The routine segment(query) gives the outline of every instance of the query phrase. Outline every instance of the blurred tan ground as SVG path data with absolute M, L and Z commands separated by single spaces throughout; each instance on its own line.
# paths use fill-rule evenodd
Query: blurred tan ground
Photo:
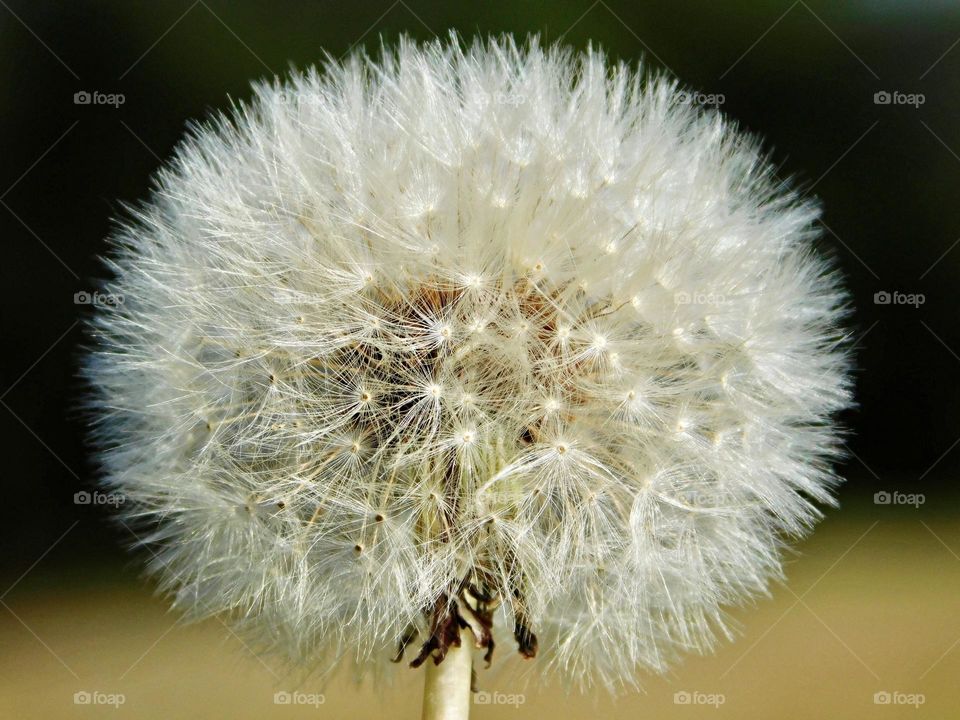
M 744 632 L 735 643 L 725 644 L 714 658 L 691 657 L 669 677 L 644 679 L 645 692 L 613 701 L 599 694 L 576 696 L 524 685 L 526 665 L 512 664 L 498 674 L 480 673 L 480 688 L 505 694 L 526 693 L 522 707 L 474 705 L 473 718 L 804 718 L 960 718 L 960 522 L 914 512 L 851 517 L 841 512 L 823 523 L 788 566 L 788 585 L 775 587 L 773 598 L 733 614 Z M 197 626 L 180 626 L 144 584 L 134 581 L 96 582 L 75 576 L 63 580 L 40 567 L 28 574 L 3 600 L 0 616 L 0 717 L 49 719 L 81 717 L 180 718 L 418 718 L 423 675 L 412 670 L 398 686 L 379 695 L 341 680 L 324 690 L 325 703 L 317 707 L 274 705 L 274 692 L 295 689 L 280 681 L 216 620 Z M 124 693 L 123 707 L 74 705 L 73 698 L 77 691 Z M 874 704 L 875 692 L 923 693 L 921 707 Z M 723 705 L 676 704 L 675 693 L 723 694 Z

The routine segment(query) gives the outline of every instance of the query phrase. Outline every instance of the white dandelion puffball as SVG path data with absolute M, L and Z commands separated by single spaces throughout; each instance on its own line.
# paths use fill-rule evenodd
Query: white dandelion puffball
M 632 684 L 641 670 L 662 671 L 684 651 L 704 652 L 730 633 L 723 610 L 762 594 L 780 574 L 783 544 L 809 530 L 838 480 L 831 469 L 840 441 L 832 419 L 851 402 L 842 322 L 847 299 L 829 264 L 812 252 L 818 208 L 779 183 L 763 152 L 718 113 L 683 103 L 675 81 L 582 53 L 501 39 L 465 45 L 456 38 L 420 45 L 406 39 L 374 61 L 363 55 L 256 88 L 253 100 L 195 129 L 159 175 L 151 198 L 114 234 L 107 287 L 125 302 L 98 308 L 91 323 L 94 344 L 85 366 L 106 485 L 125 495 L 121 518 L 140 535 L 162 588 L 190 618 L 218 614 L 266 649 L 322 672 L 345 657 L 366 668 L 394 660 L 439 662 L 467 626 L 488 658 L 520 654 L 576 683 Z

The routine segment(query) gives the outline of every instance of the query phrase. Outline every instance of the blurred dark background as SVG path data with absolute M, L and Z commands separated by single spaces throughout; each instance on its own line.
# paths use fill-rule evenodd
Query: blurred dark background
M 68 573 L 111 568 L 124 566 L 123 535 L 107 522 L 108 509 L 74 504 L 74 493 L 93 486 L 92 467 L 75 407 L 77 357 L 87 305 L 75 304 L 75 293 L 95 290 L 103 241 L 122 205 L 144 197 L 155 169 L 168 157 L 188 123 L 249 94 L 249 83 L 362 46 L 375 53 L 381 41 L 406 33 L 423 40 L 456 29 L 464 35 L 533 32 L 580 47 L 597 43 L 616 58 L 670 70 L 689 87 L 722 98 L 722 111 L 766 140 L 777 164 L 824 203 L 822 250 L 834 256 L 846 276 L 857 307 L 850 330 L 856 345 L 858 409 L 842 418 L 851 431 L 840 513 L 900 512 L 873 504 L 877 491 L 924 493 L 923 514 L 955 513 L 960 462 L 960 329 L 957 310 L 960 258 L 960 8 L 956 2 L 789 0 L 630 0 L 454 3 L 424 0 L 350 2 L 158 0 L 0 0 L 0 232 L 6 254 L 0 264 L 4 294 L 0 428 L 6 501 L 0 504 L 0 575 L 15 580 L 67 533 L 42 562 Z M 76 104 L 76 92 L 123 94 L 121 105 Z M 923 305 L 875 303 L 880 292 L 923 295 Z

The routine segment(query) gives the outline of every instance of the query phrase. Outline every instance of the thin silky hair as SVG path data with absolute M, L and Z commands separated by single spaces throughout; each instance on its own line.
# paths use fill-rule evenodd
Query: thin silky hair
M 844 321 L 846 297 L 830 264 L 812 250 L 819 208 L 779 179 L 759 145 L 718 113 L 683 101 L 675 80 L 584 52 L 500 38 L 466 44 L 455 37 L 423 44 L 404 39 L 374 60 L 361 53 L 255 88 L 252 100 L 195 127 L 158 175 L 149 201 L 129 212 L 111 240 L 107 289 L 125 301 L 96 309 L 84 371 L 105 486 L 126 496 L 120 516 L 141 537 L 160 587 L 190 619 L 218 614 L 258 646 L 321 673 L 346 660 L 364 669 L 403 668 L 389 661 L 442 656 L 451 619 L 468 624 L 493 660 L 520 653 L 574 685 L 633 686 L 643 670 L 662 672 L 682 653 L 707 651 L 730 633 L 724 609 L 762 595 L 780 574 L 784 543 L 806 533 L 832 498 L 840 436 L 833 419 L 850 401 Z

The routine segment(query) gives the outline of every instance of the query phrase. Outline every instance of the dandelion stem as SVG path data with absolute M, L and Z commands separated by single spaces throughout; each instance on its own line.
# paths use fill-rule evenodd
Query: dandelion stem
M 461 642 L 459 646 L 451 646 L 441 663 L 427 662 L 425 678 L 422 720 L 468 720 L 470 708 L 472 676 L 472 658 L 474 642 L 474 636 L 468 628 L 462 628 L 460 635 Z

